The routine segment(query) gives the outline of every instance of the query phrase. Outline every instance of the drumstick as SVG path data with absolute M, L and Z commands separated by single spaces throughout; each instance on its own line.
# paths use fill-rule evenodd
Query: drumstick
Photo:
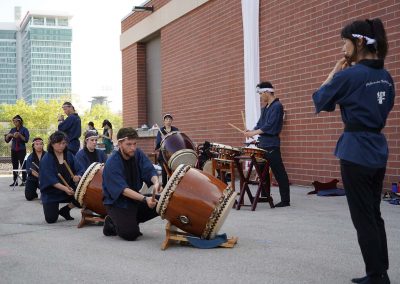
M 33 167 L 34 165 L 39 171 L 39 166 L 34 162 L 32 162 Z
M 39 173 L 33 169 L 31 167 L 30 169 L 32 173 L 37 173 L 35 174 L 39 175 Z
M 66 160 L 64 160 L 64 163 L 67 169 L 71 176 L 71 178 L 74 178 L 74 175 L 71 169 Z
M 241 111 L 242 117 L 244 128 L 245 130 L 247 128 L 246 125 L 245 115 L 243 110 Z
M 70 188 L 70 187 L 64 178 L 59 172 L 58 175 L 58 176 L 66 187 L 68 187 L 69 190 Z
M 152 202 L 156 201 L 155 200 L 156 191 L 154 187 L 153 190 L 152 195 L 151 199 L 152 197 Z
M 164 134 L 162 132 L 160 128 L 158 128 L 158 130 L 160 133 L 162 138 L 164 138 Z
M 230 123 L 227 124 L 229 125 L 233 128 L 241 132 L 242 133 L 244 133 L 246 131 L 242 130 L 236 126 Z

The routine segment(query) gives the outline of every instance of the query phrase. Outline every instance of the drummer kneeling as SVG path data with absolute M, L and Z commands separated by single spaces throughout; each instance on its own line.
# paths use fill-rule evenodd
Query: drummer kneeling
M 149 187 L 152 183 L 156 192 L 161 191 L 159 180 L 152 163 L 148 158 L 146 154 L 136 146 L 138 135 L 134 128 L 120 128 L 117 135 L 119 150 L 114 152 L 108 159 L 104 166 L 103 175 L 103 187 L 104 203 L 108 215 L 105 220 L 103 231 L 104 236 L 113 236 L 117 235 L 126 240 L 132 241 L 142 235 L 138 224 L 145 222 L 158 216 L 155 208 L 157 200 L 153 201 L 151 197 L 147 197 L 139 193 L 144 181 Z

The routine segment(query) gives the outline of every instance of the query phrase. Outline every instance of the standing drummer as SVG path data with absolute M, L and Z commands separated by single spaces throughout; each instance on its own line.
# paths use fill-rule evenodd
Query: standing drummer
M 156 171 L 146 154 L 136 146 L 138 136 L 137 132 L 132 127 L 119 129 L 117 135 L 119 150 L 112 153 L 105 165 L 103 171 L 103 193 L 104 197 L 103 202 L 106 208 L 107 212 L 103 229 L 104 236 L 113 236 L 117 235 L 126 240 L 130 241 L 134 241 L 137 237 L 142 235 L 138 224 L 145 222 L 158 216 L 155 208 L 157 201 L 138 193 L 144 181 L 149 187 L 154 184 L 154 189 L 157 193 L 161 189 Z
M 157 134 L 156 140 L 156 144 L 155 151 L 160 150 L 161 143 L 163 136 L 164 136 L 173 131 L 178 131 L 180 130 L 176 127 L 172 126 L 173 118 L 171 114 L 168 113 L 163 116 L 163 123 L 164 125 Z M 164 188 L 166 184 L 168 179 L 167 173 L 165 169 L 166 165 L 164 159 L 163 159 L 161 151 L 159 151 L 158 160 L 159 163 L 162 169 L 162 184 Z
M 283 126 L 283 118 L 284 114 L 282 105 L 278 98 L 275 97 L 274 92 L 274 88 L 270 82 L 262 82 L 257 85 L 257 91 L 260 95 L 262 101 L 265 105 L 261 111 L 260 118 L 252 131 L 247 130 L 244 134 L 246 138 L 252 137 L 259 134 L 259 147 L 265 150 L 266 152 L 265 156 L 268 161 L 275 178 L 278 182 L 281 199 L 281 202 L 277 203 L 274 207 L 283 207 L 290 206 L 290 190 L 288 176 L 282 160 L 280 149 L 280 139 L 279 135 Z

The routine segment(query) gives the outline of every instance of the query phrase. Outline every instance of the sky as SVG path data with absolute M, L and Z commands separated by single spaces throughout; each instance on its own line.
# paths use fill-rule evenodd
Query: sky
M 133 6 L 143 4 L 146 0 L 118 0 L 114 1 L 94 0 L 0 0 L 0 22 L 14 22 L 14 7 L 19 5 L 22 9 L 22 17 L 27 11 L 34 10 L 57 11 L 66 12 L 73 15 L 71 22 L 73 30 L 72 55 L 72 84 L 73 102 L 82 110 L 89 109 L 91 97 L 96 96 L 108 96 L 112 110 L 117 111 L 122 110 L 122 81 L 121 52 L 119 46 L 119 42 L 121 22 L 122 18 L 129 14 Z

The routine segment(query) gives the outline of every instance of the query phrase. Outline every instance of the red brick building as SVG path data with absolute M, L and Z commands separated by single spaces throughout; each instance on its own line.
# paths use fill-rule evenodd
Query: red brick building
M 242 146 L 244 141 L 242 135 L 226 123 L 243 126 L 241 112 L 244 108 L 244 58 L 243 29 L 241 0 L 152 0 L 144 5 L 154 7 L 154 12 L 135 12 L 128 15 L 122 22 L 121 44 L 123 68 L 123 120 L 125 126 L 138 127 L 143 124 L 149 124 L 157 117 L 149 92 L 159 94 L 159 113 L 168 112 L 174 114 L 174 123 L 195 142 L 202 144 L 205 140 L 235 146 Z M 311 97 L 313 93 L 325 79 L 341 55 L 340 29 L 351 20 L 380 17 L 383 21 L 389 38 L 389 53 L 386 59 L 386 67 L 391 73 L 396 83 L 396 90 L 400 89 L 400 0 L 376 1 L 329 0 L 313 1 L 274 1 L 260 0 L 259 11 L 260 61 L 260 79 L 272 82 L 281 101 L 285 107 L 286 115 L 282 135 L 282 154 L 291 182 L 295 184 L 308 185 L 314 180 L 340 179 L 339 164 L 333 152 L 337 140 L 343 129 L 339 111 L 316 115 Z M 400 110 L 398 98 L 384 131 L 389 142 L 390 154 L 386 178 L 386 186 L 400 180 Z M 153 139 L 141 144 L 146 151 L 152 151 Z M 152 66 L 153 55 L 158 54 L 159 62 Z M 152 78 L 159 78 L 155 84 L 148 84 Z M 154 86 L 158 86 L 157 90 L 149 90 Z M 149 76 L 150 70 L 155 76 Z

